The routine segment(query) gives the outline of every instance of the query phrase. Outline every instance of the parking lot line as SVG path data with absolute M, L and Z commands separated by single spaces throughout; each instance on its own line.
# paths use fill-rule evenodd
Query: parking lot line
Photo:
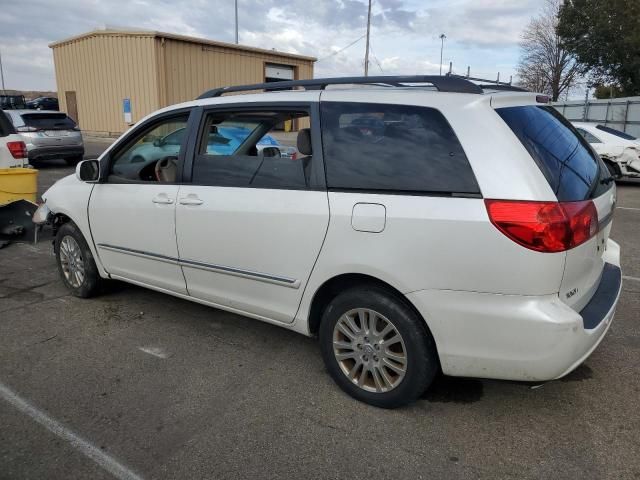
M 625 210 L 637 211 L 640 211 L 640 208 L 628 207 L 622 207 L 618 206 L 615 208 Z
M 623 276 L 621 277 L 625 280 L 637 281 L 640 282 L 640 278 L 631 276 Z
M 141 477 L 89 442 L 68 429 L 45 413 L 33 406 L 2 383 L 0 383 L 0 397 L 5 401 L 55 435 L 71 444 L 74 448 L 93 461 L 116 478 L 122 480 L 143 480 Z
M 170 357 L 170 355 L 158 347 L 138 347 L 138 350 L 148 354 L 159 358 L 166 359 Z

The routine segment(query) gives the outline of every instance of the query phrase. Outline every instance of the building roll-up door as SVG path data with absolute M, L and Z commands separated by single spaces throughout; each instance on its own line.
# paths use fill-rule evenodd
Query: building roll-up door
M 273 64 L 265 64 L 265 81 L 268 82 L 281 81 L 290 80 L 294 80 L 295 77 L 294 72 L 294 67 L 290 66 Z

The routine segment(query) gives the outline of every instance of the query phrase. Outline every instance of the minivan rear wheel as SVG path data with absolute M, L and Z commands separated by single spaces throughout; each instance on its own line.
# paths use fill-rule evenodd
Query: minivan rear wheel
M 330 374 L 337 384 L 352 397 L 378 407 L 393 408 L 408 404 L 416 400 L 432 382 L 438 370 L 438 362 L 435 344 L 423 321 L 412 308 L 394 294 L 376 286 L 351 289 L 336 296 L 326 308 L 320 324 L 319 337 L 323 359 Z

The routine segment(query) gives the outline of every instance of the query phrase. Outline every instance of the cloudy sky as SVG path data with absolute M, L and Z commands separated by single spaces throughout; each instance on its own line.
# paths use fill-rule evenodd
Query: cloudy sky
M 420 74 L 439 73 L 440 33 L 446 33 L 443 63 L 447 66 L 452 60 L 455 73 L 464 73 L 469 64 L 472 75 L 493 78 L 500 72 L 502 80 L 512 75 L 518 58 L 518 41 L 522 29 L 539 10 L 541 2 L 537 0 L 373 0 L 370 73 L 375 74 Z M 7 89 L 56 89 L 52 55 L 47 43 L 98 28 L 121 27 L 157 30 L 230 42 L 234 40 L 233 0 L 0 0 L 0 45 Z M 328 76 L 362 74 L 367 5 L 365 0 L 239 0 L 240 43 L 248 45 L 309 55 L 317 57 L 315 76 Z

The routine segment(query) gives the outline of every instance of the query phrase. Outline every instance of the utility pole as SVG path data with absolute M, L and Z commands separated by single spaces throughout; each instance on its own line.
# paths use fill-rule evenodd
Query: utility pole
M 371 17 L 372 0 L 369 0 L 368 5 L 367 29 L 366 34 L 366 48 L 365 57 L 364 72 L 364 76 L 368 76 L 369 56 L 370 31 Z
M 440 75 L 442 75 L 442 71 L 443 55 L 444 40 L 446 39 L 446 35 L 443 33 L 442 33 L 439 38 L 441 39 L 441 46 L 440 65 Z
M 238 24 L 238 0 L 235 0 L 235 44 L 237 44 L 239 43 Z
M 2 62 L 1 51 L 0 53 L 0 75 L 2 87 L 2 90 L 3 94 L 6 94 L 5 87 L 4 76 Z

